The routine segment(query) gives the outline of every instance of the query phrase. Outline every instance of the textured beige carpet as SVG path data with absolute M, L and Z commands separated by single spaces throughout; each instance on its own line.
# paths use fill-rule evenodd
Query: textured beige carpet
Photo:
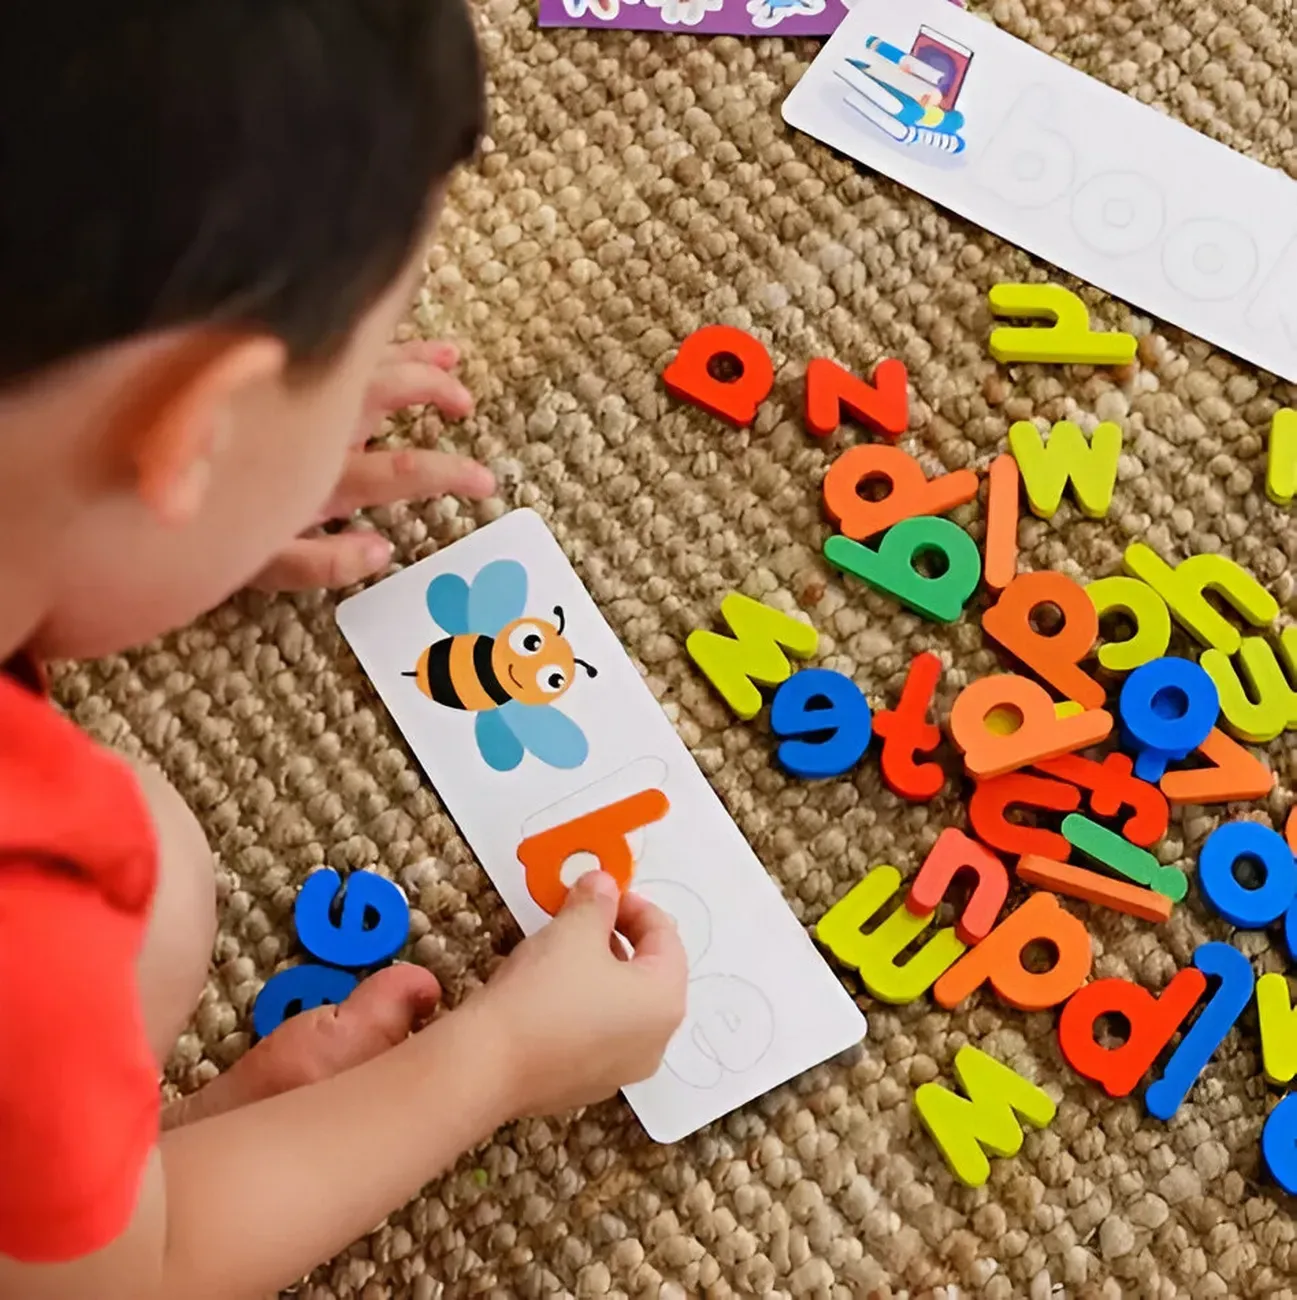
M 733 587 L 807 612 L 822 633 L 823 663 L 854 673 L 876 705 L 893 701 L 910 654 L 934 645 L 950 662 L 942 697 L 993 665 L 974 618 L 939 632 L 825 570 L 818 488 L 829 451 L 805 437 L 799 411 L 803 364 L 819 354 L 865 370 L 884 353 L 906 361 L 915 390 L 911 436 L 929 468 L 986 464 L 1016 417 L 1098 416 L 1123 422 L 1128 444 L 1110 517 L 1085 521 L 1067 503 L 1052 522 L 1023 522 L 1024 563 L 1088 578 L 1115 571 L 1125 543 L 1142 537 L 1167 555 L 1224 547 L 1292 607 L 1297 529 L 1263 495 L 1265 431 L 1272 411 L 1296 392 L 1091 293 L 1101 320 L 1143 335 L 1138 365 L 1118 378 L 997 369 L 987 358 L 985 292 L 994 281 L 1045 273 L 1019 252 L 785 130 L 777 110 L 814 46 L 539 32 L 518 0 L 489 0 L 481 10 L 496 120 L 482 166 L 457 183 L 418 314 L 419 330 L 466 339 L 480 414 L 450 439 L 497 466 L 503 498 L 475 512 L 447 502 L 381 516 L 408 563 L 517 503 L 542 511 L 798 916 L 811 925 L 869 866 L 888 861 L 911 873 L 940 829 L 963 817 L 959 797 L 909 807 L 882 790 L 873 757 L 851 778 L 812 788 L 777 774 L 761 728 L 734 724 L 683 655 L 682 641 Z M 860 1059 L 819 1069 L 673 1150 L 654 1147 L 619 1100 L 571 1122 L 516 1124 L 299 1290 L 307 1297 L 458 1296 L 921 1296 L 1050 1297 L 1294 1296 L 1295 1208 L 1262 1177 L 1257 1138 L 1268 1105 L 1252 1012 L 1229 1038 L 1178 1119 L 1168 1127 L 1076 1080 L 1060 1062 L 1051 1015 L 1024 1016 L 983 998 L 966 1014 L 865 1004 L 872 1030 Z M 312 866 L 376 867 L 405 883 L 415 904 L 415 958 L 433 968 L 455 1000 L 486 976 L 517 933 L 335 633 L 331 598 L 240 603 L 158 649 L 62 676 L 61 697 L 96 734 L 154 757 L 198 810 L 218 854 L 222 923 L 210 985 L 170 1076 L 189 1089 L 244 1050 L 246 1014 L 260 982 L 288 952 L 294 891 Z M 1012 32 L 1295 177 L 1292 0 L 1005 1 L 993 13 Z M 954 1051 L 970 1040 L 1043 1082 L 1061 1102 L 1057 1120 L 974 1192 L 955 1185 L 911 1115 L 915 1086 L 950 1074 Z M 755 429 L 738 434 L 668 400 L 657 377 L 681 337 L 711 320 L 748 326 L 771 346 L 780 377 Z M 1100 974 L 1124 974 L 1159 988 L 1205 936 L 1225 937 L 1193 895 L 1163 932 L 1115 915 L 1091 914 Z M 1189 863 L 1214 819 L 1195 809 L 1173 823 L 1162 857 Z M 1267 811 L 1281 824 L 1295 765 L 1283 741 L 1270 748 L 1281 781 Z M 1238 939 L 1260 970 L 1282 968 L 1264 936 Z M 434 426 L 414 422 L 396 434 L 431 439 Z

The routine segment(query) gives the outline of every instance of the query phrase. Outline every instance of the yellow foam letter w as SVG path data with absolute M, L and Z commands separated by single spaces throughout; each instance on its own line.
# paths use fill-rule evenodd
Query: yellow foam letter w
M 1054 423 L 1047 444 L 1031 421 L 1018 421 L 1009 430 L 1009 446 L 1019 466 L 1031 509 L 1038 516 L 1050 519 L 1057 510 L 1064 490 L 1070 480 L 1075 497 L 1084 513 L 1095 518 L 1103 518 L 1110 507 L 1122 444 L 1122 432 L 1116 424 L 1109 422 L 1099 423 L 1089 441 L 1077 425 L 1069 421 Z
M 937 1083 L 924 1083 L 916 1090 L 914 1102 L 921 1122 L 936 1142 L 953 1173 L 965 1184 L 976 1187 L 985 1184 L 990 1170 L 986 1149 L 999 1156 L 1015 1156 L 1021 1148 L 1024 1136 L 1014 1113 L 1038 1128 L 1046 1127 L 1055 1117 L 1056 1105 L 1045 1092 L 987 1054 L 971 1046 L 964 1046 L 955 1054 L 954 1069 L 967 1099 Z
M 751 720 L 760 710 L 764 702 L 755 682 L 774 687 L 789 679 L 792 669 L 784 650 L 802 659 L 815 654 L 819 636 L 812 626 L 740 593 L 731 593 L 721 602 L 721 614 L 734 636 L 696 629 L 686 640 L 686 651 L 740 719 Z

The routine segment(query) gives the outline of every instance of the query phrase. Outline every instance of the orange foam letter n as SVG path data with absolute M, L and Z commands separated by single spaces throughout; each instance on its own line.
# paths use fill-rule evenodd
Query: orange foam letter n
M 524 867 L 527 889 L 537 904 L 552 917 L 560 910 L 569 890 L 562 878 L 563 865 L 575 854 L 585 852 L 597 858 L 600 869 L 611 875 L 623 893 L 629 886 L 633 875 L 634 861 L 628 840 L 631 833 L 663 817 L 670 808 L 665 793 L 657 789 L 648 789 L 524 839 L 517 849 L 517 857 Z

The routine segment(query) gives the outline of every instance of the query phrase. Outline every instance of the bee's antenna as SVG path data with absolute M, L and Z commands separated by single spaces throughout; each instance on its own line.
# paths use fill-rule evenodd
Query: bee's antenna
M 558 630 L 559 635 L 563 635 L 565 623 L 565 616 L 561 606 L 555 606 L 553 611 L 559 621 Z
M 579 658 L 575 658 L 573 663 L 578 664 L 586 670 L 589 677 L 593 678 L 597 676 L 597 670 L 590 664 Z
M 413 671 L 403 671 L 401 675 L 405 677 L 413 678 L 417 678 L 417 672 Z

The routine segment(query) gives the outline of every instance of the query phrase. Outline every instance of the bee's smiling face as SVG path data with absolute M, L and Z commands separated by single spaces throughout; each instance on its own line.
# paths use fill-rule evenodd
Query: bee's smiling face
M 555 625 L 539 619 L 524 618 L 507 625 L 496 638 L 492 651 L 492 666 L 498 679 L 514 698 L 528 705 L 550 704 L 562 696 L 572 684 L 575 662 L 571 647 Z

